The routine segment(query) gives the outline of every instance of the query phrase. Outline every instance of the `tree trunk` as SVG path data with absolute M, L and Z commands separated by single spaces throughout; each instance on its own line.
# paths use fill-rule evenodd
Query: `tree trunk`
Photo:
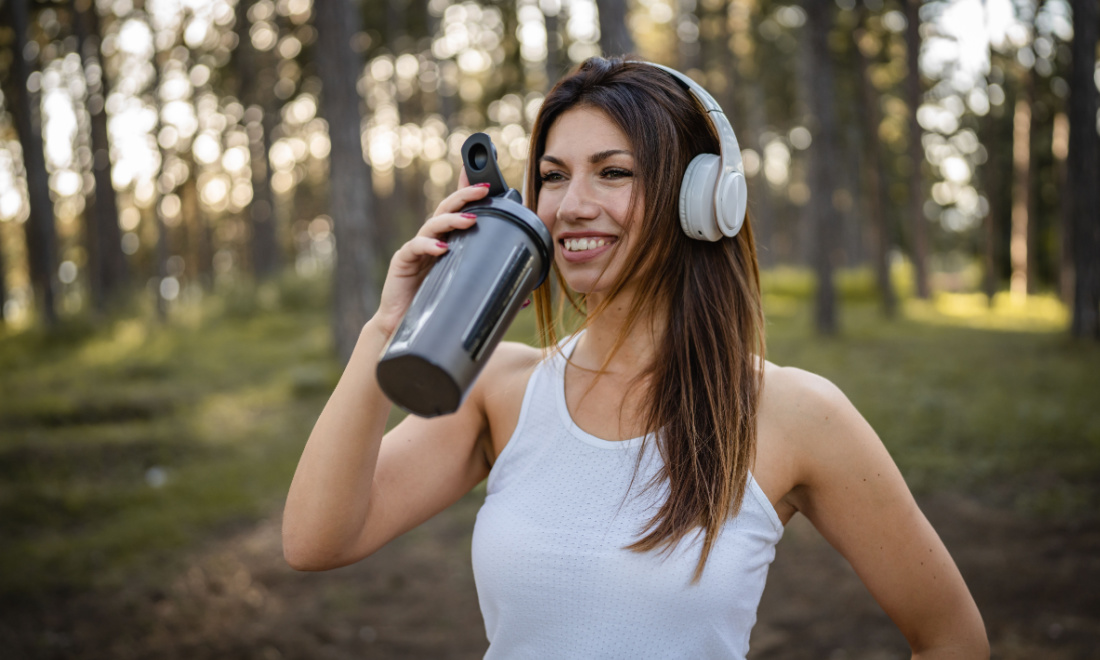
M 4 308 L 7 302 L 6 266 L 4 256 L 4 242 L 3 238 L 4 230 L 3 223 L 0 223 L 0 328 L 4 327 L 5 321 Z
M 547 54 L 545 62 L 546 86 L 546 91 L 553 87 L 563 74 L 563 43 L 559 23 L 559 11 L 544 16 L 547 39 Z
M 921 140 L 922 130 L 917 120 L 917 111 L 920 106 L 922 93 L 918 60 L 921 46 L 919 8 L 921 0 L 905 0 L 907 27 L 906 37 L 908 73 L 906 83 L 906 97 L 910 109 L 909 124 L 909 142 L 908 149 L 911 168 L 909 183 L 909 212 L 912 231 L 911 246 L 917 297 L 925 299 L 930 295 L 927 267 L 927 223 L 923 213 L 924 196 L 922 178 L 922 165 L 924 161 L 924 152 Z
M 836 143 L 837 126 L 835 109 L 833 105 L 835 90 L 832 58 L 828 45 L 828 35 L 832 28 L 833 4 L 817 0 L 811 0 L 805 3 L 807 18 L 804 35 L 810 49 L 809 66 L 809 105 L 815 118 L 814 139 L 810 149 L 811 229 L 812 260 L 817 280 L 815 300 L 815 328 L 820 335 L 834 335 L 838 330 L 835 289 L 833 279 L 836 240 L 842 228 L 839 214 L 832 201 L 832 193 L 836 188 L 835 172 L 838 150 Z
M 1072 223 L 1072 195 L 1062 194 L 1059 201 L 1059 227 L 1060 233 L 1058 263 L 1058 285 L 1059 297 L 1066 306 L 1072 308 L 1074 295 Z M 1067 115 L 1062 111 L 1054 116 L 1052 135 L 1052 150 L 1054 174 L 1057 189 L 1064 191 L 1068 189 L 1068 181 L 1066 163 L 1068 152 L 1069 128 Z
M 1022 93 L 1021 98 L 1016 101 L 1013 122 L 1013 178 L 1011 224 L 1010 253 L 1011 268 L 1010 289 L 1012 297 L 1017 300 L 1025 300 L 1028 293 L 1029 269 L 1029 252 L 1028 247 L 1031 167 L 1030 145 L 1032 117 L 1029 101 Z
M 697 4 L 696 0 L 680 0 L 677 4 L 678 14 L 676 18 L 677 32 L 681 30 L 692 32 L 696 35 L 694 39 L 686 39 L 679 35 L 677 39 L 678 49 L 679 69 L 685 72 L 695 69 L 701 69 L 703 65 L 699 37 L 699 20 L 696 12 Z
M 100 312 L 105 311 L 112 300 L 118 297 L 129 276 L 127 260 L 122 250 L 116 194 L 111 177 L 111 164 L 105 103 L 110 92 L 100 45 L 99 16 L 93 0 L 70 0 L 78 46 L 89 85 L 87 106 L 90 116 L 91 130 L 92 166 L 94 182 L 94 200 L 89 200 L 85 205 L 86 241 L 89 257 L 89 281 L 93 308 Z M 87 76 L 88 72 L 96 69 L 100 72 L 98 76 Z
M 277 273 L 281 262 L 277 237 L 275 202 L 271 184 L 271 169 L 268 159 L 272 132 L 278 120 L 279 105 L 273 91 L 276 80 L 272 59 L 268 53 L 258 51 L 252 44 L 248 11 L 256 2 L 243 0 L 237 5 L 236 26 L 239 43 L 236 54 L 241 100 L 247 109 L 251 180 L 253 195 L 248 211 L 250 232 L 252 270 L 258 281 L 266 279 Z
M 627 23 L 628 0 L 601 0 L 597 3 L 600 32 L 600 47 L 604 56 L 620 55 L 634 53 L 635 45 Z
M 189 176 L 179 187 L 179 202 L 190 237 L 188 242 L 192 248 L 186 262 L 194 265 L 193 274 L 202 287 L 210 291 L 213 287 L 213 246 L 210 234 L 210 226 L 204 213 L 199 206 L 199 192 L 194 176 Z M 187 163 L 192 168 L 190 172 L 195 172 L 195 163 Z
M 43 147 L 40 110 L 37 101 L 27 90 L 27 82 L 31 72 L 26 58 L 27 34 L 29 27 L 28 0 L 9 0 L 5 3 L 14 33 L 12 65 L 13 72 L 6 90 L 7 104 L 12 115 L 23 153 L 23 162 L 26 173 L 31 213 L 24 227 L 30 279 L 34 292 L 37 310 L 47 327 L 55 327 L 57 320 L 55 305 L 56 273 L 56 231 L 53 203 L 50 197 Z
M 1100 339 L 1100 188 L 1096 185 L 1100 178 L 1100 139 L 1097 134 L 1098 92 L 1094 81 L 1098 27 L 1098 9 L 1096 0 L 1074 0 L 1072 4 L 1074 37 L 1072 47 L 1073 60 L 1070 79 L 1068 171 L 1072 201 L 1075 277 L 1072 329 L 1073 336 Z
M 170 254 L 170 248 L 168 240 L 168 227 L 164 217 L 162 201 L 165 191 L 161 192 L 159 184 L 155 184 L 156 192 L 153 207 L 153 213 L 157 236 L 155 252 L 155 276 L 154 307 L 158 321 L 164 323 L 167 319 L 167 300 L 163 293 L 165 280 L 168 276 L 167 265 Z M 152 58 L 153 78 L 151 87 L 153 102 L 157 118 L 154 135 L 158 135 L 162 127 L 162 105 L 160 93 L 161 73 L 161 52 L 154 46 Z M 167 160 L 167 154 L 164 148 L 157 143 L 162 172 Z M 146 17 L 149 27 L 155 35 L 156 30 L 150 17 Z M 155 183 L 159 177 L 154 177 Z
M 861 101 L 858 108 L 860 122 L 864 128 L 864 134 L 862 138 L 864 169 L 866 176 L 865 192 L 865 204 L 873 248 L 873 258 L 882 312 L 885 317 L 892 318 L 896 315 L 897 301 L 890 277 L 889 250 L 893 240 L 884 206 L 887 195 L 885 176 L 882 176 L 878 130 L 881 120 L 877 91 L 871 83 L 869 71 L 870 62 L 859 46 L 862 28 L 854 33 Z M 869 12 L 865 7 L 862 11 L 864 20 Z
M 362 67 L 361 57 L 353 47 L 352 40 L 361 25 L 358 9 L 350 0 L 333 0 L 315 4 L 315 27 L 318 33 L 317 48 L 317 69 L 322 81 L 322 111 L 328 123 L 331 143 L 329 181 L 330 214 L 333 220 L 336 243 L 336 262 L 334 288 L 334 330 L 336 350 L 344 362 L 349 358 L 362 328 L 376 308 L 380 289 L 375 246 L 370 243 L 370 225 L 374 204 L 371 192 L 370 171 L 363 157 L 360 134 L 360 99 L 356 90 L 357 77 Z
M 987 158 L 982 167 L 982 178 L 984 191 L 988 206 L 987 214 L 983 220 L 983 277 L 982 288 L 987 297 L 987 301 L 991 306 L 997 289 L 997 238 L 998 234 L 997 219 L 999 211 L 1000 187 L 1000 178 L 995 166 L 999 161 L 1000 144 L 997 127 L 997 123 L 994 113 L 991 111 L 983 117 L 981 124 L 983 135 L 980 141 L 987 149 Z

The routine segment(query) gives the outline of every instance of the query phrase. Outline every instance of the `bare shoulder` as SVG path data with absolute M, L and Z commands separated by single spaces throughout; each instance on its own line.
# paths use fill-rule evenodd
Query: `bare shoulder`
M 493 423 L 493 418 L 504 412 L 506 417 L 511 417 L 511 409 L 515 408 L 516 417 L 522 400 L 527 381 L 536 366 L 544 356 L 541 349 L 517 342 L 501 342 L 495 350 L 475 384 L 472 396 L 480 402 L 492 425 L 500 425 Z M 506 411 L 500 411 L 502 404 Z
M 835 478 L 837 469 L 843 471 L 869 456 L 888 457 L 877 435 L 844 393 L 831 381 L 817 374 L 793 367 L 781 367 L 767 362 L 760 413 L 762 422 L 774 429 L 783 449 L 792 459 L 797 482 L 806 485 L 824 478 Z
M 794 367 L 783 367 L 766 361 L 763 394 L 761 401 L 761 414 L 766 415 L 768 420 L 777 425 L 788 435 L 803 436 L 829 423 L 842 423 L 849 414 L 854 413 L 858 415 L 849 400 L 837 386 L 822 376 Z
M 518 342 L 501 342 L 492 354 L 477 384 L 487 386 L 493 389 L 500 385 L 509 386 L 514 378 L 522 378 L 534 368 L 543 357 L 543 350 Z

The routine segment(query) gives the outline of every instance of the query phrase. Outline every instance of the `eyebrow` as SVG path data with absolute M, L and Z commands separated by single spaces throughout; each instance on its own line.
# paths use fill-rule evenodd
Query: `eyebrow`
M 609 149 L 591 155 L 588 160 L 592 164 L 596 164 L 613 156 L 618 155 L 624 155 L 633 156 L 629 150 L 619 149 Z M 559 166 L 566 166 L 563 161 L 551 155 L 543 155 L 540 160 L 552 163 Z

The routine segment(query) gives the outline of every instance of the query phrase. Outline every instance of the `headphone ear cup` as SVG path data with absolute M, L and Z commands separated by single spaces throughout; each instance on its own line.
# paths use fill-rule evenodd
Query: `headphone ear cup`
M 686 170 L 681 185 L 679 199 L 679 211 L 681 227 L 685 234 L 691 238 L 698 240 L 716 241 L 722 238 L 724 234 L 719 228 L 715 215 L 714 202 L 714 192 L 721 166 L 720 156 L 713 154 L 700 154 L 691 161 Z
M 747 197 L 747 186 L 743 175 L 737 171 L 724 175 L 717 197 L 716 220 L 719 231 L 724 235 L 730 237 L 735 236 L 742 227 L 746 213 Z

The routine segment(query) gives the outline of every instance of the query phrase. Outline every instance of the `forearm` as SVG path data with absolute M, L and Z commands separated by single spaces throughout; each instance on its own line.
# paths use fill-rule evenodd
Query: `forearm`
M 291 565 L 304 571 L 331 568 L 346 563 L 365 525 L 370 504 L 370 494 L 381 442 L 391 405 L 378 386 L 375 376 L 377 360 L 386 340 L 386 334 L 369 323 L 362 330 L 352 355 L 335 389 L 312 430 L 295 473 L 286 502 L 283 521 L 284 556 Z

